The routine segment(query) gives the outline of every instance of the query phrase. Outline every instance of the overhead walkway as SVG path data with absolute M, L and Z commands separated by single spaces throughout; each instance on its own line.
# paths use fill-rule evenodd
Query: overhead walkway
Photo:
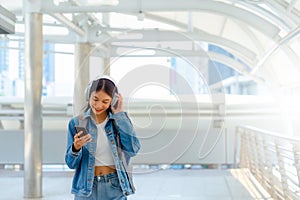
M 53 130 L 58 127 L 57 121 L 63 122 L 58 126 L 63 127 L 70 116 L 69 105 L 60 106 L 40 107 L 40 102 L 42 83 L 42 72 L 40 68 L 43 58 L 43 42 L 71 44 L 75 47 L 74 55 L 75 61 L 74 74 L 77 79 L 74 93 L 81 97 L 84 89 L 77 86 L 86 85 L 89 74 L 88 69 L 100 68 L 87 62 L 96 58 L 102 63 L 101 70 L 107 69 L 105 65 L 113 62 L 112 58 L 129 57 L 154 57 L 162 56 L 184 58 L 196 56 L 203 67 L 200 71 L 204 76 L 196 77 L 202 82 L 211 83 L 210 73 L 211 65 L 202 63 L 218 62 L 230 67 L 234 73 L 243 75 L 244 81 L 252 80 L 267 86 L 278 95 L 279 101 L 284 94 L 299 94 L 299 62 L 300 4 L 298 0 L 288 1 L 284 0 L 266 1 L 251 0 L 239 1 L 224 0 L 218 1 L 204 1 L 188 0 L 183 4 L 178 0 L 133 1 L 129 0 L 115 1 L 113 5 L 91 5 L 87 0 L 81 1 L 77 0 L 59 1 L 55 0 L 20 1 L 0 0 L 0 4 L 6 7 L 16 15 L 17 33 L 0 39 L 4 41 L 3 49 L 16 49 L 10 42 L 16 41 L 25 41 L 25 64 L 20 66 L 35 79 L 28 78 L 24 79 L 27 113 L 26 122 L 38 121 L 27 126 L 24 134 L 24 109 L 0 103 L 0 165 L 16 165 L 22 168 L 24 151 L 24 137 L 33 132 L 34 137 L 25 138 L 26 144 L 41 144 L 42 138 L 47 141 L 43 143 L 44 151 L 50 153 L 44 155 L 43 162 L 63 164 L 62 154 L 66 138 L 62 129 Z M 258 189 L 262 185 L 274 199 L 299 199 L 299 141 L 293 137 L 287 138 L 280 135 L 248 127 L 238 127 L 235 133 L 234 128 L 242 123 L 269 130 L 282 130 L 289 126 L 295 134 L 299 132 L 299 110 L 292 110 L 292 116 L 283 101 L 278 107 L 268 102 L 257 104 L 230 104 L 217 98 L 213 104 L 204 102 L 195 109 L 195 104 L 188 102 L 183 111 L 166 102 L 155 107 L 142 103 L 132 109 L 132 116 L 139 127 L 139 135 L 143 143 L 142 153 L 134 160 L 134 164 L 185 163 L 198 164 L 202 163 L 235 164 L 233 169 L 166 171 L 137 174 L 137 184 L 141 192 L 131 198 L 144 199 L 230 199 L 267 199 L 271 197 Z M 6 199 L 22 199 L 22 192 L 15 187 L 27 186 L 31 189 L 29 182 L 35 177 L 26 175 L 24 184 L 20 174 L 13 172 L 9 175 L 6 170 L 2 173 L 0 197 Z M 71 198 L 64 189 L 71 178 L 69 172 L 61 172 L 66 181 L 58 182 L 60 176 L 44 176 L 44 199 L 66 199 Z M 41 166 L 36 167 L 37 163 L 42 164 L 41 145 L 29 145 L 25 149 L 29 156 L 23 160 L 30 162 L 24 169 L 35 169 L 33 175 L 40 175 Z M 218 91 L 237 89 L 236 85 L 220 78 L 210 89 Z M 206 49 L 207 44 L 224 48 L 231 56 Z M 247 182 L 240 187 L 229 183 L 231 179 L 243 184 L 243 177 L 247 177 Z M 50 131 L 39 127 L 41 114 L 46 121 L 43 126 L 51 127 Z M 33 183 L 39 185 L 41 176 L 37 176 Z M 246 88 L 251 93 L 256 90 L 250 85 Z M 16 129 L 6 131 L 7 123 Z M 145 117 L 144 110 L 149 108 L 149 117 Z M 241 81 L 235 76 L 234 81 L 238 85 Z M 299 108 L 297 99 L 293 108 Z M 226 179 L 226 185 L 217 185 Z M 43 26 L 47 30 L 47 34 L 43 34 Z M 41 190 L 37 190 L 34 195 L 39 195 Z M 131 53 L 138 49 L 138 55 Z M 53 152 L 53 143 L 57 148 Z M 154 51 L 150 56 L 148 50 Z M 54 31 L 48 31 L 51 26 Z M 221 179 L 213 182 L 214 178 Z M 15 21 L 13 16 L 10 21 Z M 284 119 L 287 115 L 290 119 Z M 150 179 L 159 176 L 154 180 Z

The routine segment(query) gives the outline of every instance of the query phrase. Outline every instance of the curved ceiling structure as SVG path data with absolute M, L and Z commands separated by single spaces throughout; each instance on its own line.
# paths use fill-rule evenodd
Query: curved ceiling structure
M 45 0 L 41 1 L 35 0 L 34 6 L 22 6 L 22 1 L 18 4 L 12 1 L 0 0 L 0 4 L 17 15 L 17 23 L 20 28 L 17 27 L 15 36 L 22 37 L 23 13 L 29 10 L 44 13 L 44 26 L 51 27 L 57 30 L 51 33 L 45 31 L 44 40 L 56 42 L 70 43 L 87 42 L 97 44 L 109 49 L 109 56 L 117 56 L 119 48 L 167 49 L 180 55 L 187 56 L 202 55 L 196 47 L 199 42 L 217 45 L 231 53 L 235 58 L 225 57 L 219 54 L 206 52 L 210 59 L 226 64 L 240 73 L 253 79 L 278 87 L 296 88 L 300 87 L 300 46 L 299 42 L 300 28 L 300 0 L 202 0 L 188 0 L 184 1 L 176 0 L 121 0 L 117 1 L 75 0 Z M 153 56 L 160 56 L 158 52 Z M 242 61 L 243 65 L 237 59 Z

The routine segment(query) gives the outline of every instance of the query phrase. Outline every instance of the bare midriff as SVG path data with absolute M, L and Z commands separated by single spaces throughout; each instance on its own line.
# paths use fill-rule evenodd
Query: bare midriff
M 95 166 L 94 174 L 95 176 L 99 176 L 115 172 L 116 171 L 115 166 Z

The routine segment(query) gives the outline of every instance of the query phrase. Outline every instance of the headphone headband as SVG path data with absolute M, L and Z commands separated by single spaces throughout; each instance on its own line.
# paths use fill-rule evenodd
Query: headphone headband
M 110 81 L 116 86 L 115 81 L 113 78 L 107 75 L 103 75 L 101 76 L 97 76 L 94 80 L 90 81 L 92 82 L 96 80 L 104 79 L 108 79 Z
M 91 91 L 90 91 L 94 81 L 98 81 L 97 84 L 98 86 L 98 82 L 102 79 L 105 79 L 110 81 L 111 82 L 112 82 L 115 87 L 115 91 L 117 92 L 117 88 L 115 82 L 112 77 L 111 77 L 107 75 L 101 75 L 103 76 L 98 76 L 94 79 L 90 81 L 86 89 L 85 90 L 85 99 L 88 103 L 89 99 L 89 96 Z

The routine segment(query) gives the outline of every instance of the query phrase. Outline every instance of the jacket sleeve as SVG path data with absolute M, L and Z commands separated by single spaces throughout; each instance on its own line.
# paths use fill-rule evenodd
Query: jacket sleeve
M 74 142 L 75 128 L 74 129 L 75 123 L 75 118 L 73 118 L 69 121 L 68 125 L 68 129 L 67 144 L 65 157 L 65 161 L 69 168 L 72 169 L 78 168 L 79 167 L 82 156 L 82 150 L 81 148 L 79 152 L 74 152 L 72 149 L 73 142 Z
M 118 112 L 120 113 L 113 114 L 113 118 L 114 118 L 118 129 L 120 134 L 120 138 L 122 147 L 123 150 L 131 157 L 135 156 L 138 152 L 141 146 L 140 147 L 140 143 L 137 137 L 130 119 L 129 118 L 126 112 Z

